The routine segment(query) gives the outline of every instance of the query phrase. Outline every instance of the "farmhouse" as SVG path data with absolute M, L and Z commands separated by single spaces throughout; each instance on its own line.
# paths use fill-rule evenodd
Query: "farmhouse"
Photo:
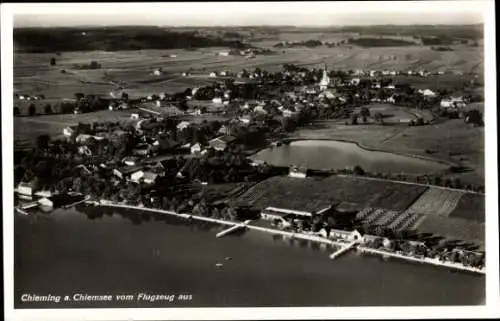
M 215 149 L 216 150 L 222 151 L 226 149 L 230 144 L 234 142 L 235 139 L 236 138 L 230 135 L 225 135 L 216 138 L 209 141 L 209 145 L 210 147 Z

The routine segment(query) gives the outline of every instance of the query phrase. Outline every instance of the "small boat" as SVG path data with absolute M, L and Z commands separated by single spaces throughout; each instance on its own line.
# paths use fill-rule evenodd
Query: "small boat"
M 225 257 L 226 262 L 227 261 L 233 259 L 230 257 Z
M 216 266 L 217 267 L 221 267 L 224 265 L 221 263 L 216 263 L 215 267 Z

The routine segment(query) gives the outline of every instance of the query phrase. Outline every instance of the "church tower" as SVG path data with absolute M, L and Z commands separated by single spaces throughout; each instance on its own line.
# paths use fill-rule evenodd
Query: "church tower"
M 323 76 L 320 82 L 319 87 L 320 85 L 320 90 L 326 90 L 330 84 L 330 79 L 328 75 L 326 62 L 324 65 Z

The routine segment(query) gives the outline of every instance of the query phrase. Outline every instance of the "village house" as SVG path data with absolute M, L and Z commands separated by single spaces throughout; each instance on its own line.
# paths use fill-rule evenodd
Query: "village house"
M 251 121 L 251 116 L 249 115 L 244 115 L 238 118 L 240 122 L 241 122 L 246 125 L 249 125 Z
M 396 102 L 396 100 L 394 96 L 391 96 L 387 98 L 386 101 L 387 102 L 393 104 L 397 103 Z
M 290 177 L 299 178 L 306 178 L 307 176 L 307 168 L 298 166 L 292 165 L 289 170 L 289 175 Z
M 219 137 L 218 137 L 209 141 L 209 146 L 214 149 L 219 151 L 223 151 L 230 145 L 234 142 L 235 139 L 236 138 L 230 135 L 224 135 Z
M 231 133 L 231 131 L 229 127 L 225 125 L 222 125 L 219 129 L 217 133 L 223 135 L 230 135 Z
M 360 78 L 353 78 L 352 80 L 351 78 L 350 84 L 354 86 L 355 86 L 359 85 L 360 81 Z
M 137 183 L 139 183 L 142 181 L 146 184 L 150 185 L 155 183 L 155 181 L 158 176 L 158 174 L 148 171 L 138 170 L 130 175 L 130 181 Z
M 466 107 L 466 104 L 462 97 L 451 97 L 441 100 L 440 105 L 441 107 L 446 108 L 461 108 Z
M 209 75 L 209 77 L 213 78 L 217 77 L 217 73 L 215 72 L 210 72 Z
M 200 144 L 198 143 L 196 143 L 190 146 L 190 150 L 191 154 L 196 154 L 202 151 L 202 148 Z
M 227 51 L 221 51 L 220 53 L 219 51 L 219 56 L 229 56 L 229 52 Z
M 130 156 L 126 156 L 121 162 L 127 166 L 136 166 L 138 163 L 138 157 Z
M 256 106 L 253 110 L 253 112 L 257 114 L 266 115 L 268 113 L 264 108 L 264 106 L 260 105 Z
M 63 129 L 63 135 L 67 137 L 71 137 L 71 136 L 74 132 L 74 131 L 76 128 L 76 126 L 68 126 Z
M 177 124 L 176 128 L 181 131 L 187 128 L 191 125 L 190 122 L 186 121 L 182 121 L 178 124 Z
M 421 90 L 422 89 L 418 90 L 418 94 L 419 93 L 425 97 L 428 98 L 432 98 L 436 97 L 436 93 L 429 89 Z
M 79 146 L 78 149 L 78 153 L 81 155 L 91 156 L 92 154 L 91 150 L 86 146 Z
M 363 237 L 358 230 L 349 231 L 336 229 L 331 229 L 328 234 L 328 232 L 323 228 L 317 233 L 320 235 L 325 238 L 336 239 L 340 239 L 346 241 L 351 242 L 359 240 L 362 240 Z
M 139 144 L 141 145 L 137 145 L 136 148 L 132 149 L 132 154 L 136 156 L 143 156 L 143 157 L 147 156 L 151 153 L 151 149 L 149 145 L 150 144 Z
M 117 168 L 113 169 L 112 172 L 114 175 L 120 179 L 124 179 L 128 178 L 134 173 L 138 171 L 143 169 L 143 167 L 141 166 L 123 166 L 125 167 Z
M 212 103 L 217 104 L 222 104 L 222 97 L 215 97 L 212 99 Z

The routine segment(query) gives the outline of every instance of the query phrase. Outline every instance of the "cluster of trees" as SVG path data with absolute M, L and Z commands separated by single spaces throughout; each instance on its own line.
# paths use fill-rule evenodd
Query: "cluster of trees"
M 322 46 L 323 42 L 319 40 L 310 39 L 310 40 L 303 41 L 291 42 L 286 41 L 284 42 L 280 42 L 274 45 L 274 47 L 279 48 L 285 48 L 304 47 L 313 48 L 315 47 Z
M 441 46 L 433 46 L 432 48 L 431 46 L 431 50 L 438 51 L 454 51 L 451 47 Z
M 124 26 L 114 27 L 88 27 L 84 29 L 79 27 L 71 28 L 16 28 L 13 32 L 14 40 L 17 44 L 16 50 L 20 52 L 31 52 L 35 53 L 73 51 L 95 51 L 102 50 L 109 51 L 155 49 L 193 48 L 214 47 L 246 48 L 251 46 L 238 39 L 225 39 L 218 37 L 206 37 L 190 32 L 177 32 L 154 26 L 146 26 L 135 28 Z
M 405 46 L 411 46 L 416 44 L 413 42 L 400 39 L 386 38 L 374 38 L 365 37 L 361 38 L 348 38 L 347 43 L 364 47 L 384 47 Z

